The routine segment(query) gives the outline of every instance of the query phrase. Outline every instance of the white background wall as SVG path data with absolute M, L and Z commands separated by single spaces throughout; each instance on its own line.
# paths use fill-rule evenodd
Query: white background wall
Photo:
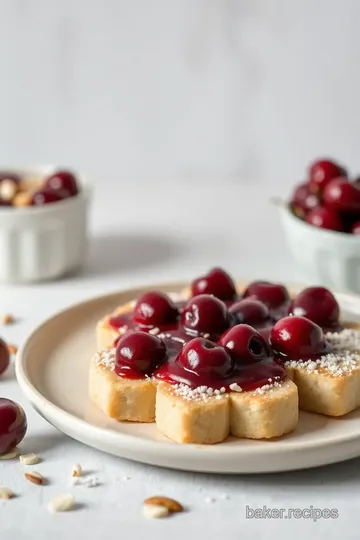
M 148 180 L 212 182 L 220 177 L 231 182 L 293 182 L 300 179 L 308 160 L 322 154 L 334 155 L 360 172 L 359 140 L 360 126 L 360 0 L 61 0 L 0 0 L 0 161 L 5 163 L 54 162 L 74 165 L 87 170 L 99 182 L 118 182 Z

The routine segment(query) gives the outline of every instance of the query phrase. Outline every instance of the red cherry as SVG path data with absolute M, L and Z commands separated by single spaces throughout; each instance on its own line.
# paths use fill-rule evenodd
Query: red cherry
M 270 351 L 268 345 L 260 334 L 252 327 L 246 324 L 240 324 L 235 326 L 224 333 L 219 342 L 232 356 L 236 361 L 251 362 L 263 360 L 270 356 Z
M 346 170 L 336 163 L 332 161 L 328 160 L 318 160 L 312 164 L 309 168 L 309 188 L 312 193 L 321 193 L 329 182 L 333 179 L 342 176 L 347 176 Z
M 360 221 L 356 221 L 352 226 L 351 229 L 351 233 L 356 235 L 360 235 Z
M 5 342 L 1 339 L 0 340 L 0 375 L 6 370 L 9 364 L 10 360 L 10 356 L 8 348 Z
M 291 202 L 291 206 L 293 211 L 298 217 L 302 217 L 306 216 L 309 211 L 319 206 L 320 202 L 318 196 L 310 191 L 308 184 L 304 183 L 296 187 L 292 195 Z
M 64 190 L 68 192 L 71 197 L 79 193 L 77 182 L 75 177 L 72 173 L 68 171 L 60 170 L 55 173 L 49 177 L 45 181 L 45 188 L 51 189 L 56 191 L 60 191 Z
M 330 208 L 324 207 L 318 207 L 308 213 L 305 221 L 310 225 L 320 228 L 341 232 L 344 230 L 342 222 L 340 216 L 335 211 Z
M 5 398 L 0 398 L 0 454 L 7 453 L 13 449 L 21 442 L 25 435 L 27 428 L 27 421 L 25 413 L 21 406 L 16 403 L 15 402 Z
M 17 184 L 19 184 L 21 180 L 20 176 L 17 174 L 11 172 L 1 171 L 0 172 L 0 183 L 5 180 L 10 180 Z
M 194 280 L 191 285 L 191 293 L 193 297 L 202 294 L 211 294 L 224 301 L 233 300 L 236 296 L 236 290 L 234 282 L 228 274 L 222 268 L 213 268 L 209 273 Z
M 177 307 L 167 295 L 163 293 L 155 291 L 149 291 L 142 295 L 137 302 L 134 309 L 133 318 L 135 322 L 144 326 L 155 326 L 175 322 L 179 314 Z
M 43 189 L 34 193 L 32 197 L 31 204 L 35 206 L 39 206 L 53 203 L 58 202 L 62 200 L 68 196 L 66 193 L 49 189 Z
M 181 320 L 181 324 L 185 329 L 199 333 L 220 334 L 230 327 L 230 317 L 225 304 L 221 300 L 211 295 L 203 294 L 191 298 L 186 304 L 182 313 Z
M 121 375 L 126 374 L 126 369 L 131 369 L 143 374 L 150 375 L 164 360 L 166 356 L 166 347 L 162 340 L 153 335 L 141 331 L 137 331 L 128 334 L 120 338 L 116 345 L 116 363 L 115 372 L 121 371 Z
M 288 304 L 290 299 L 287 289 L 282 285 L 269 282 L 265 281 L 255 281 L 248 286 L 243 294 L 244 298 L 251 297 L 258 300 L 262 302 L 271 309 L 276 309 Z
M 229 312 L 235 315 L 237 322 L 241 324 L 247 324 L 251 326 L 261 326 L 268 323 L 269 324 L 271 320 L 270 317 L 270 313 L 268 307 L 262 302 L 258 300 L 251 298 L 247 298 L 234 303 L 230 308 Z
M 321 355 L 329 352 L 329 347 L 325 340 L 321 327 L 305 317 L 292 316 L 288 316 L 277 322 L 271 331 L 270 340 L 272 347 L 275 353 L 293 360 L 304 359 L 316 355 Z
M 201 375 L 212 375 L 220 377 L 226 377 L 230 372 L 233 366 L 232 359 L 222 346 L 221 347 L 206 339 L 198 337 L 191 340 L 183 347 L 178 356 L 177 361 L 188 371 L 200 376 Z
M 328 328 L 339 323 L 340 310 L 339 305 L 333 294 L 327 289 L 323 287 L 313 287 L 309 287 L 300 292 L 292 302 L 289 311 L 289 315 L 305 317 L 322 327 Z
M 349 182 L 347 178 L 338 178 L 331 181 L 326 187 L 323 193 L 323 200 L 326 207 L 339 212 L 360 212 L 360 190 L 357 185 Z

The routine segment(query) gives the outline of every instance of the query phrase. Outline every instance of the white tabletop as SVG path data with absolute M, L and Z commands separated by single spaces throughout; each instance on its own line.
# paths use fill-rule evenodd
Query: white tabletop
M 213 539 L 230 535 L 234 538 L 293 538 L 316 534 L 322 538 L 358 538 L 358 524 L 360 461 L 356 460 L 315 470 L 282 474 L 251 476 L 218 476 L 171 471 L 135 463 L 106 455 L 72 440 L 52 427 L 31 408 L 22 395 L 11 368 L 0 380 L 0 395 L 20 402 L 25 408 L 30 429 L 20 448 L 25 452 L 37 452 L 43 461 L 33 468 L 49 478 L 49 485 L 42 487 L 32 485 L 24 479 L 22 467 L 18 461 L 0 461 L 0 484 L 14 490 L 19 497 L 0 503 L 0 540 L 45 539 L 51 536 L 52 540 L 83 538 L 164 538 L 181 539 L 191 532 Z M 270 187 L 254 188 L 216 182 L 209 185 L 148 185 L 123 188 L 112 194 L 99 187 L 92 210 L 92 242 L 88 265 L 81 275 L 53 283 L 29 286 L 0 286 L 1 312 L 14 314 L 18 319 L 17 324 L 3 328 L 0 333 L 4 339 L 19 345 L 34 326 L 54 312 L 81 299 L 142 283 L 192 277 L 214 265 L 222 265 L 236 277 L 274 279 L 295 281 L 300 279 L 288 255 L 274 209 L 269 204 Z M 311 519 L 246 519 L 246 506 L 253 508 L 300 508 L 338 509 L 339 519 L 319 519 L 316 523 Z M 141 515 L 144 497 L 161 494 L 176 498 L 189 508 L 187 512 L 167 519 L 149 521 Z M 72 513 L 51 515 L 46 504 L 52 497 L 68 492 L 74 494 L 79 507 Z M 69 478 L 72 466 L 78 462 L 101 482 L 98 487 L 70 486 Z

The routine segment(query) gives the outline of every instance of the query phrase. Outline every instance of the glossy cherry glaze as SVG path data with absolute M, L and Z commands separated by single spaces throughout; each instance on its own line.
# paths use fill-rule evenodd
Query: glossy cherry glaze
M 10 356 L 8 348 L 5 342 L 1 339 L 0 340 L 0 375 L 6 370 L 9 364 L 10 360 Z
M 68 192 L 69 196 L 73 196 L 77 194 L 79 190 L 75 176 L 71 172 L 63 170 L 60 170 L 55 173 L 46 179 L 45 184 L 45 188 L 50 189 L 56 191 L 64 191 Z
M 205 377 L 224 378 L 230 373 L 233 368 L 233 360 L 224 347 L 218 345 L 213 342 L 206 339 L 198 337 L 193 339 L 186 344 L 178 354 L 178 363 L 188 372 L 199 377 Z
M 282 360 L 305 360 L 317 358 L 332 351 L 329 344 L 325 339 L 321 327 L 304 317 L 288 316 L 277 322 L 273 328 L 270 335 L 270 342 L 275 355 Z
M 26 434 L 27 426 L 27 421 L 25 413 L 21 406 L 11 400 L 4 398 L 0 398 L 0 454 L 6 453 L 14 449 L 22 440 Z
M 323 200 L 326 207 L 339 212 L 355 213 L 360 211 L 360 189 L 357 184 L 349 182 L 347 178 L 338 178 L 331 181 L 326 187 L 323 193 Z
M 258 300 L 264 303 L 269 309 L 271 316 L 276 320 L 278 320 L 287 314 L 288 309 L 290 302 L 290 298 L 287 289 L 282 285 L 264 281 L 255 281 L 247 287 L 243 294 L 244 298 L 250 298 Z
M 43 189 L 34 193 L 31 200 L 31 205 L 36 206 L 40 206 L 55 203 L 63 200 L 68 197 L 67 192 L 60 191 L 56 191 L 49 189 Z
M 324 207 L 319 207 L 310 211 L 306 216 L 305 221 L 310 225 L 321 228 L 341 232 L 343 232 L 344 228 L 340 215 L 334 210 L 330 208 Z
M 316 194 L 321 193 L 331 180 L 338 177 L 343 176 L 347 176 L 346 170 L 338 164 L 333 161 L 329 160 L 319 160 L 310 165 L 309 170 L 309 187 L 311 192 Z
M 228 311 L 234 315 L 238 324 L 247 324 L 255 328 L 257 328 L 272 325 L 269 308 L 261 301 L 251 298 L 247 298 L 234 302 Z
M 303 218 L 307 215 L 309 211 L 319 206 L 320 202 L 319 197 L 315 194 L 311 192 L 308 183 L 303 183 L 296 187 L 292 195 L 290 205 L 293 212 L 295 214 L 299 217 Z
M 191 285 L 191 296 L 197 296 L 201 294 L 211 294 L 223 301 L 233 301 L 237 296 L 235 285 L 231 277 L 223 269 L 216 267 L 209 271 L 209 273 L 194 280 Z
M 202 294 L 189 299 L 184 308 L 181 315 L 181 323 L 184 329 L 189 333 L 194 334 L 201 334 L 202 333 L 212 335 L 221 334 L 233 324 L 233 320 L 224 302 L 209 294 Z
M 165 343 L 160 339 L 153 335 L 140 331 L 135 331 L 125 335 L 118 340 L 116 347 L 116 360 L 115 371 L 117 375 L 129 378 L 140 378 L 144 375 L 151 375 L 155 369 L 165 361 L 167 353 Z
M 340 312 L 339 305 L 333 294 L 327 289 L 323 287 L 308 287 L 299 293 L 292 302 L 289 309 L 289 315 L 304 317 L 311 320 L 322 328 L 324 332 L 329 331 L 338 331 L 344 328 L 339 322 Z

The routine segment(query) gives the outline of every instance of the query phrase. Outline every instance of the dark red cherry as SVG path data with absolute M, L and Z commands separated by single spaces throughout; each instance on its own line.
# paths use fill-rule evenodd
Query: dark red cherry
M 308 287 L 299 293 L 292 302 L 289 309 L 289 315 L 305 317 L 324 328 L 329 328 L 339 323 L 340 308 L 338 303 L 333 294 L 327 289 L 323 287 Z
M 360 188 L 355 184 L 349 182 L 347 178 L 338 178 L 331 181 L 326 187 L 323 193 L 323 197 L 324 205 L 328 208 L 340 212 L 347 212 L 351 213 L 360 211 Z
M 309 211 L 319 206 L 320 202 L 318 196 L 310 191 L 309 187 L 307 183 L 303 183 L 296 187 L 292 195 L 291 202 L 291 206 L 293 211 L 297 216 L 302 218 L 306 216 Z
M 221 268 L 213 268 L 209 273 L 194 280 L 191 285 L 191 293 L 193 297 L 202 294 L 211 294 L 224 301 L 233 300 L 236 296 L 236 289 L 233 281 L 229 275 Z
M 63 170 L 59 170 L 45 180 L 45 188 L 51 189 L 56 191 L 60 191 L 64 190 L 68 192 L 72 196 L 76 195 L 79 192 L 77 182 L 75 176 L 71 172 Z
M 338 164 L 333 161 L 329 160 L 319 160 L 310 165 L 309 170 L 309 187 L 311 192 L 316 194 L 321 193 L 330 181 L 335 178 L 342 176 L 347 176 L 346 170 Z
M 269 347 L 261 335 L 252 327 L 246 324 L 239 324 L 225 332 L 218 342 L 229 352 L 236 362 L 251 362 L 264 360 L 270 356 L 270 351 Z
M 343 230 L 343 225 L 340 217 L 338 213 L 331 208 L 323 207 L 318 207 L 308 213 L 305 219 L 307 223 L 316 227 L 327 229 L 335 231 L 342 232 Z
M 15 448 L 22 440 L 26 434 L 27 426 L 27 421 L 25 413 L 21 406 L 16 403 L 15 402 L 5 398 L 0 398 L 0 455 L 8 452 Z
M 11 172 L 1 171 L 0 172 L 0 183 L 4 181 L 5 180 L 9 180 L 15 183 L 15 184 L 19 184 L 21 180 L 20 176 L 17 174 Z
M 140 331 L 135 331 L 120 338 L 116 345 L 116 365 L 115 370 L 117 373 L 120 368 L 122 374 L 126 374 L 125 368 L 130 369 L 142 374 L 150 375 L 164 360 L 166 356 L 166 347 L 162 340 L 153 335 Z
M 276 309 L 280 307 L 289 302 L 289 295 L 287 289 L 282 285 L 269 282 L 265 281 L 255 281 L 248 286 L 245 291 L 243 297 L 251 297 L 258 300 L 262 302 L 271 309 Z
M 282 319 L 276 323 L 271 332 L 270 339 L 271 345 L 275 353 L 293 360 L 301 359 L 305 359 L 315 355 L 321 355 L 329 352 L 329 347 L 325 340 L 321 327 L 305 317 L 289 316 Z
M 356 235 L 360 235 L 360 221 L 356 221 L 352 226 L 351 229 L 351 233 Z
M 34 193 L 32 197 L 31 204 L 35 206 L 39 206 L 58 202 L 66 198 L 67 195 L 64 192 L 56 191 L 49 189 L 43 189 Z
M 187 370 L 197 375 L 211 375 L 221 377 L 226 377 L 230 372 L 233 366 L 232 359 L 225 349 L 206 339 L 198 337 L 191 340 L 183 347 L 176 360 Z
M 251 298 L 247 298 L 234 303 L 229 309 L 229 312 L 235 315 L 237 322 L 241 324 L 247 324 L 251 326 L 261 326 L 265 324 L 270 323 L 270 313 L 268 307 L 262 302 L 258 300 Z
M 179 313 L 177 308 L 168 295 L 157 291 L 149 291 L 142 295 L 137 302 L 134 309 L 133 318 L 135 322 L 144 326 L 155 326 L 174 322 L 178 317 Z
M 184 328 L 197 333 L 222 334 L 230 325 L 230 316 L 225 304 L 221 300 L 211 295 L 203 294 L 191 298 L 186 304 L 182 313 L 181 319 L 181 323 Z
M 9 364 L 10 360 L 10 356 L 8 348 L 5 342 L 1 339 L 0 340 L 0 375 L 6 370 Z

